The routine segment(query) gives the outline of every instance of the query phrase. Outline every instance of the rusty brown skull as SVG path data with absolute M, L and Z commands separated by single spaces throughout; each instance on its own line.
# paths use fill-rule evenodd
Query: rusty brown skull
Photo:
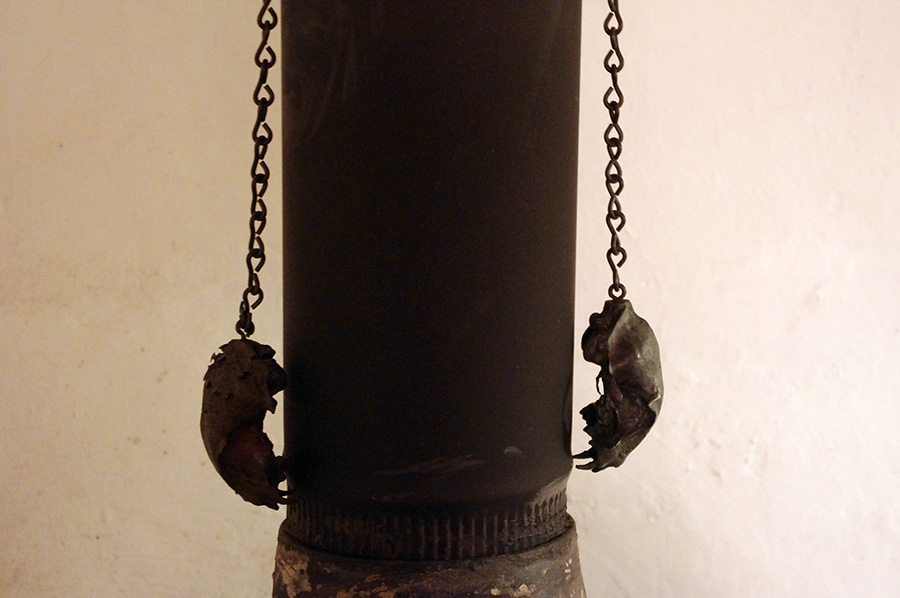
M 602 382 L 602 392 L 600 398 L 580 411 L 587 424 L 584 429 L 591 437 L 591 448 L 575 457 L 592 459 L 589 463 L 581 464 L 577 468 L 599 471 L 608 467 L 618 467 L 649 432 L 660 410 L 663 394 L 663 385 L 658 344 L 655 335 L 647 322 L 635 314 L 629 300 L 607 300 L 602 312 L 590 316 L 590 325 L 581 339 L 584 359 L 601 366 L 598 383 Z
M 277 404 L 273 396 L 286 387 L 286 374 L 274 359 L 275 352 L 271 347 L 246 339 L 235 339 L 220 348 L 221 352 L 214 355 L 205 377 L 200 425 L 202 438 L 208 454 L 217 471 L 230 487 L 245 500 L 256 505 L 264 505 L 277 510 L 279 504 L 287 504 L 286 493 L 277 487 L 285 478 L 282 457 L 274 456 L 272 443 L 263 431 L 263 420 L 267 412 L 274 412 Z

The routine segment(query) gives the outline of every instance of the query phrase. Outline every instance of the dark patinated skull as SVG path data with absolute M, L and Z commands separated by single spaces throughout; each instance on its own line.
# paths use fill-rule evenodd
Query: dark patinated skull
M 629 300 L 611 300 L 606 302 L 603 311 L 590 316 L 590 324 L 582 339 L 582 351 L 585 359 L 602 367 L 598 379 L 603 388 L 600 398 L 580 411 L 587 424 L 585 430 L 591 437 L 591 448 L 575 457 L 591 459 L 589 463 L 581 464 L 578 468 L 596 471 L 621 465 L 627 456 L 644 438 L 655 421 L 660 409 L 663 395 L 663 386 L 658 343 L 652 330 L 647 322 L 635 314 Z
M 286 387 L 286 374 L 274 359 L 275 352 L 271 347 L 246 339 L 236 339 L 222 346 L 219 353 L 215 354 L 204 378 L 203 402 L 200 424 L 203 441 L 208 454 L 217 471 L 230 487 L 245 500 L 256 505 L 264 505 L 277 510 L 279 504 L 287 504 L 286 492 L 279 489 L 279 485 L 285 478 L 282 458 L 274 455 L 272 443 L 263 431 L 263 420 L 267 412 L 274 412 L 277 404 L 273 396 Z

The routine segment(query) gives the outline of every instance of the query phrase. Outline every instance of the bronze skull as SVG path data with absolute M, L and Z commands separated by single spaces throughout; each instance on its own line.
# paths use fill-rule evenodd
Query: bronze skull
M 282 458 L 274 455 L 272 443 L 263 431 L 263 420 L 267 412 L 274 412 L 277 404 L 273 396 L 286 388 L 286 374 L 274 359 L 275 352 L 271 347 L 246 339 L 235 339 L 220 348 L 221 352 L 214 355 L 205 376 L 200 427 L 205 448 L 217 471 L 230 487 L 246 501 L 278 510 L 278 504 L 288 504 L 287 492 L 279 489 L 279 485 L 285 478 Z
M 600 398 L 580 411 L 587 424 L 584 429 L 591 437 L 591 448 L 575 457 L 592 459 L 587 463 L 578 465 L 578 469 L 588 469 L 595 472 L 610 467 L 618 467 L 649 432 L 660 410 L 663 394 L 663 385 L 658 344 L 655 335 L 647 322 L 635 314 L 630 301 L 618 299 L 606 302 L 602 312 L 591 315 L 589 327 L 582 337 L 582 351 L 585 359 L 602 367 L 598 379 L 598 391 L 602 387 Z

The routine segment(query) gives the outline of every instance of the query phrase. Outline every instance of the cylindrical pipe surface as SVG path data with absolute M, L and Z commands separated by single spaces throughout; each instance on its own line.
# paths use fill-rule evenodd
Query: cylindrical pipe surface
M 418 0 L 414 2 L 307 0 L 282 4 L 285 364 L 290 382 L 285 394 L 285 455 L 298 503 L 290 508 L 285 530 L 314 548 L 358 556 L 412 559 L 470 558 L 523 550 L 549 540 L 565 531 L 565 481 L 571 467 L 570 449 L 580 28 L 580 3 L 569 0 Z

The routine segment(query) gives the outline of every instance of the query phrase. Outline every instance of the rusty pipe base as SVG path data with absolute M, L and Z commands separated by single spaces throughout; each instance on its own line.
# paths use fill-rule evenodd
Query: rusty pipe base
M 283 528 L 280 532 L 275 564 L 273 598 L 524 598 L 586 598 L 578 555 L 574 521 L 569 518 L 569 527 L 563 535 L 550 542 L 524 552 L 480 559 L 447 561 L 397 561 L 351 558 L 313 550 L 295 541 Z

